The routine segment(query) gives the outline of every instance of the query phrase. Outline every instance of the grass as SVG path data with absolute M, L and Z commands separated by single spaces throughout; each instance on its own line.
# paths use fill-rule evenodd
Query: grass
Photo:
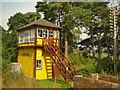
M 56 82 L 55 84 L 54 79 L 50 79 L 42 80 L 36 80 L 35 83 L 35 88 L 67 88 L 64 80 L 61 75 L 56 81 Z M 68 88 L 71 88 L 71 85 L 69 83 Z

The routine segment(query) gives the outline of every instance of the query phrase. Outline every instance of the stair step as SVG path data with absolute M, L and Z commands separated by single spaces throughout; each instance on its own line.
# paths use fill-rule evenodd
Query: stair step
M 52 67 L 52 64 L 50 63 L 46 63 L 47 66 L 51 65 Z
M 53 70 L 51 69 L 47 69 L 47 71 L 49 70 Z
M 52 65 L 46 65 L 46 67 L 52 67 Z
M 51 57 L 46 57 L 44 58 L 49 60 L 50 58 Z
M 49 59 L 45 61 L 48 63 L 50 62 L 51 64 L 51 59 L 50 61 Z
M 52 74 L 52 70 L 48 70 L 47 72 L 51 72 Z
M 47 74 L 52 74 L 52 72 L 47 72 Z
M 47 73 L 47 75 L 52 75 L 52 73 Z
M 46 61 L 46 63 L 51 64 L 51 61 Z
M 46 67 L 46 69 L 52 69 L 52 67 Z
M 48 79 L 52 79 L 52 77 L 48 77 Z

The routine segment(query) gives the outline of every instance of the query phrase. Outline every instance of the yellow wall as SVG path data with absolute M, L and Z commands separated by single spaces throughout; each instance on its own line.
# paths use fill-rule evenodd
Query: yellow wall
M 38 45 L 42 46 L 43 44 L 43 38 L 37 38 L 37 45 Z
M 34 46 L 34 42 L 30 43 L 22 43 L 17 46 Z
M 41 48 L 39 48 L 38 50 L 37 48 L 36 59 L 37 60 L 41 60 L 42 62 L 42 69 L 36 69 L 36 78 L 37 80 L 48 79 L 47 74 L 46 60 L 47 57 L 49 61 L 50 59 L 50 58 L 48 54 L 44 53 L 43 53 Z M 52 64 L 51 66 L 51 70 L 48 71 L 51 72 L 52 75 Z M 43 54 L 43 55 L 42 56 L 42 54 Z
M 22 64 L 22 70 L 23 74 L 29 77 L 33 78 L 34 76 L 34 48 L 30 47 L 32 48 L 20 48 L 19 50 L 18 59 L 18 63 Z M 36 69 L 36 78 L 37 80 L 48 79 L 52 78 L 52 66 L 49 54 L 44 52 L 44 54 L 42 48 L 37 48 L 36 53 L 36 60 L 41 60 L 42 62 L 42 69 Z M 49 72 L 49 76 L 48 74 Z M 50 66 L 47 66 L 48 65 Z
M 21 48 L 19 49 L 18 58 L 18 63 L 22 64 L 22 68 L 23 74 L 27 76 L 32 78 L 34 75 L 34 70 L 33 72 L 34 68 L 34 48 Z M 30 54 L 28 55 L 23 55 L 25 54 Z

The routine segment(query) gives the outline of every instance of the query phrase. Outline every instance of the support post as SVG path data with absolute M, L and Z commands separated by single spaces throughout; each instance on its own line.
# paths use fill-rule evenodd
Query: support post
M 56 84 L 56 78 L 55 76 L 54 81 L 53 88 L 55 88 Z
M 66 86 L 68 89 L 68 67 L 66 67 Z
M 67 37 L 67 33 L 65 33 L 65 55 L 67 59 L 68 57 L 68 42 Z
M 114 34 L 113 38 L 114 42 L 114 54 L 113 58 L 114 62 L 114 71 L 116 75 L 117 72 L 117 41 L 116 40 L 117 36 L 117 32 L 116 19 L 115 20 L 116 16 L 116 12 L 115 14 L 116 10 L 114 7 L 114 29 L 113 33 L 114 31 L 113 35 Z
M 74 65 L 74 73 L 77 74 L 76 67 Z

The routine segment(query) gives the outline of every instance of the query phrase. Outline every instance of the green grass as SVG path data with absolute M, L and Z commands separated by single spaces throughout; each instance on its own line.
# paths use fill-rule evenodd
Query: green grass
M 40 80 L 36 80 L 35 84 L 35 88 L 66 88 L 66 85 L 64 80 L 61 75 L 56 81 L 56 82 L 55 84 L 54 79 Z M 68 88 L 71 88 L 71 85 L 69 83 Z

